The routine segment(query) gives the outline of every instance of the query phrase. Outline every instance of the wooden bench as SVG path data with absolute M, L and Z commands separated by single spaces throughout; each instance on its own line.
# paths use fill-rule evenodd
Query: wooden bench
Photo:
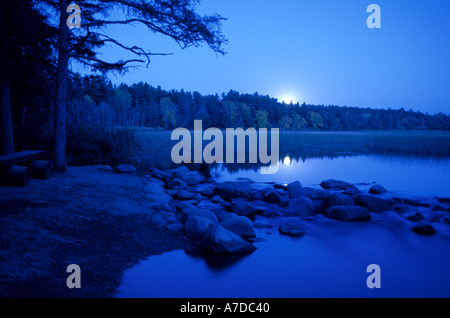
M 2 185 L 25 186 L 30 182 L 31 178 L 37 178 L 48 179 L 52 172 L 52 162 L 37 160 L 44 155 L 44 151 L 34 150 L 26 150 L 23 151 L 0 156 L 0 180 Z

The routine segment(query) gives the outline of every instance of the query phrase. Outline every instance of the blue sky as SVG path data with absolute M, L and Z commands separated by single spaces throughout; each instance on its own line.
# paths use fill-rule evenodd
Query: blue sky
M 218 55 L 205 46 L 182 50 L 171 40 L 149 32 L 142 25 L 110 28 L 111 34 L 129 44 L 138 44 L 154 52 L 172 52 L 173 56 L 154 56 L 149 68 L 141 67 L 123 76 L 110 76 L 115 84 L 122 82 L 130 84 L 141 81 L 170 90 L 198 91 L 203 94 L 225 93 L 232 89 L 245 93 L 267 94 L 280 100 L 289 99 L 303 103 L 380 108 L 399 108 L 412 109 L 430 113 L 442 112 L 450 113 L 450 18 L 450 1 L 441 0 L 419 1 L 390 0 L 386 1 L 336 0 L 202 0 L 197 10 L 203 14 L 218 13 L 229 20 L 223 22 L 222 31 L 230 42 L 225 48 L 228 54 L 224 56 Z M 366 24 L 367 17 L 366 8 L 373 2 L 381 7 L 381 29 L 369 29 Z M 102 50 L 103 57 L 107 59 L 132 57 L 127 54 L 109 47 Z

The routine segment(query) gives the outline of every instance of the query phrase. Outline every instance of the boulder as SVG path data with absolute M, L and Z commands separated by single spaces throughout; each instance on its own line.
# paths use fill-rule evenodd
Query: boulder
M 336 206 L 349 206 L 353 205 L 353 200 L 351 196 L 341 193 L 332 193 L 325 201 L 327 207 Z
M 185 200 L 190 200 L 194 198 L 195 194 L 184 190 L 179 190 L 177 194 L 177 199 L 187 201 Z
M 184 229 L 187 236 L 191 239 L 195 241 L 200 241 L 209 226 L 215 223 L 208 218 L 201 216 L 189 216 L 186 221 L 184 225 Z
M 370 213 L 368 209 L 363 207 L 355 206 L 333 206 L 327 209 L 327 218 L 343 221 L 367 221 L 371 219 Z
M 379 185 L 374 185 L 369 189 L 369 193 L 374 194 L 382 194 L 387 192 L 387 191 L 383 186 Z
M 168 182 L 166 187 L 169 189 L 186 189 L 188 185 L 186 182 L 180 179 L 176 178 L 174 178 Z
M 163 188 L 159 183 L 155 182 L 149 182 L 144 186 L 143 191 L 145 194 L 144 198 L 151 202 L 150 203 L 150 207 L 152 207 L 162 209 L 170 209 L 168 205 L 168 203 L 172 200 L 171 196 L 165 193 Z
M 253 217 L 258 214 L 261 214 L 262 212 L 261 210 L 257 209 L 249 202 L 243 199 L 239 198 L 235 199 L 231 199 L 231 205 L 230 210 L 241 216 L 252 217 Z
M 418 225 L 413 228 L 414 233 L 422 235 L 434 235 L 436 232 L 432 225 L 428 224 L 420 224 L 422 225 Z
M 300 224 L 284 224 L 279 228 L 279 232 L 286 235 L 293 237 L 299 237 L 305 235 L 305 231 L 304 230 L 301 226 Z
M 245 254 L 253 252 L 256 248 L 250 243 L 246 241 L 237 235 L 228 230 L 221 226 L 216 224 L 210 224 L 207 228 L 202 237 L 202 246 L 207 250 L 215 253 L 226 254 Z
M 263 196 L 263 201 L 267 202 L 268 203 L 273 203 L 277 204 L 281 202 L 281 200 L 280 196 L 276 190 L 268 188 L 270 189 L 267 191 L 265 191 L 265 193 Z
M 272 186 L 276 189 L 280 189 L 286 191 L 288 191 L 288 186 L 284 184 L 275 184 Z
M 253 237 L 255 236 L 255 232 L 252 223 L 248 218 L 243 216 L 239 216 L 233 213 L 235 215 L 225 219 L 220 225 L 229 230 L 237 235 L 241 237 Z
M 356 186 L 350 183 L 338 180 L 330 179 L 329 180 L 325 180 L 321 182 L 320 186 L 324 189 L 326 189 L 338 191 L 342 191 L 346 194 L 353 195 L 359 193 L 360 191 Z
M 291 198 L 295 198 L 303 195 L 303 188 L 300 182 L 298 181 L 294 181 L 296 182 L 289 183 L 287 186 L 288 192 L 289 190 L 289 195 Z
M 180 232 L 184 229 L 184 225 L 180 223 L 172 223 L 166 226 L 166 228 L 171 232 L 176 233 Z
M 420 212 L 416 212 L 416 213 L 405 216 L 405 219 L 411 221 L 416 222 L 420 221 L 424 219 L 424 217 Z
M 394 205 L 393 201 L 389 199 L 386 199 L 368 194 L 359 194 L 354 197 L 354 203 L 357 205 L 367 208 L 369 211 L 374 212 L 379 212 L 388 211 L 392 209 Z
M 450 225 L 450 217 L 448 216 L 444 216 L 443 218 L 442 216 L 442 221 L 443 223 L 448 224 Z
M 317 189 L 308 187 L 304 187 L 302 191 L 303 195 L 306 196 L 312 200 L 324 200 L 328 197 L 330 196 L 330 192 L 326 190 L 322 189 Z
M 297 216 L 302 217 L 311 216 L 315 214 L 315 208 L 312 202 L 308 197 L 304 196 L 300 196 L 291 200 L 289 203 L 289 207 L 281 211 L 287 216 Z
M 230 201 L 234 198 L 240 198 L 248 200 L 253 200 L 253 194 L 252 189 L 250 183 L 243 181 L 232 182 L 231 180 L 226 182 L 216 184 L 216 186 L 214 190 L 214 194 L 217 194 L 225 200 Z
M 344 190 L 352 186 L 354 186 L 350 183 L 338 180 L 330 179 L 329 180 L 325 180 L 320 183 L 320 186 L 325 189 L 338 190 Z
M 214 196 L 214 192 L 215 186 L 209 186 L 205 188 L 200 192 L 201 194 L 202 195 L 208 197 L 212 197 Z
M 158 213 L 154 213 L 153 215 L 152 213 L 151 222 L 152 224 L 157 226 L 162 227 L 166 226 L 168 222 L 164 219 L 162 215 Z
M 127 164 L 122 164 L 118 166 L 117 165 L 116 171 L 119 173 L 134 173 L 136 172 L 136 168 L 134 166 Z
M 192 205 L 189 205 L 189 206 L 183 209 L 181 213 L 183 217 L 183 220 L 187 220 L 190 217 L 195 217 L 193 216 L 200 217 L 204 217 L 210 220 L 215 223 L 219 223 L 219 221 L 217 217 L 213 212 L 206 209 L 196 207 Z
M 219 195 L 215 195 L 211 198 L 211 202 L 221 204 L 225 203 L 226 201 L 222 199 Z
M 184 175 L 190 171 L 188 167 L 184 166 L 181 166 L 173 170 L 173 175 L 172 173 L 173 178 L 176 178 L 181 179 Z
M 196 171 L 189 171 L 191 172 L 187 172 L 182 178 L 189 186 L 195 186 L 200 183 L 203 183 L 205 180 L 205 178 Z
M 152 177 L 157 179 L 162 180 L 166 183 L 168 183 L 172 178 L 172 173 L 165 171 L 160 170 L 156 168 L 151 168 L 150 171 Z

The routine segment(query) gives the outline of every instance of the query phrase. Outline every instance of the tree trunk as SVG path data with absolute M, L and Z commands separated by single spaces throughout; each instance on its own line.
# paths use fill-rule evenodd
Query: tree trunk
M 54 169 L 61 172 L 66 170 L 66 119 L 65 117 L 67 96 L 68 70 L 69 57 L 68 42 L 69 31 L 66 22 L 68 16 L 67 12 L 68 0 L 61 0 L 60 5 L 60 18 L 58 34 L 58 55 L 57 76 L 56 97 L 54 113 Z
M 1 1 L 0 8 L 0 18 L 3 24 L 0 30 L 0 89 L 1 107 L 0 111 L 1 117 L 1 150 L 2 154 L 15 153 L 14 144 L 14 139 L 11 108 L 10 95 L 10 80 L 9 57 L 9 45 L 8 26 L 7 7 L 7 3 Z

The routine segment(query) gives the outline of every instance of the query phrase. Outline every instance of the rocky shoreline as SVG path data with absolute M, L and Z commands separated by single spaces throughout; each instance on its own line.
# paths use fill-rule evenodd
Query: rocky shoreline
M 254 228 L 260 225 L 254 222 L 257 214 L 267 218 L 286 217 L 296 217 L 299 222 L 292 221 L 278 227 L 280 233 L 295 237 L 306 235 L 300 220 L 313 220 L 315 216 L 320 215 L 342 222 L 369 222 L 373 213 L 395 212 L 403 218 L 411 223 L 411 230 L 420 235 L 432 235 L 437 232 L 431 223 L 438 222 L 450 224 L 450 199 L 435 197 L 420 198 L 412 197 L 403 197 L 389 192 L 381 185 L 374 185 L 367 191 L 363 191 L 353 184 L 337 180 L 325 180 L 320 183 L 320 188 L 303 187 L 299 181 L 288 184 L 258 183 L 246 178 L 240 178 L 236 181 L 217 182 L 211 178 L 207 179 L 196 171 L 191 171 L 185 166 L 163 171 L 153 168 L 147 176 L 147 182 L 143 189 L 144 197 L 150 202 L 153 209 L 152 218 L 153 223 L 175 233 L 185 233 L 187 237 L 194 241 L 205 251 L 223 254 L 242 254 L 254 252 L 255 248 L 252 243 L 255 238 Z

